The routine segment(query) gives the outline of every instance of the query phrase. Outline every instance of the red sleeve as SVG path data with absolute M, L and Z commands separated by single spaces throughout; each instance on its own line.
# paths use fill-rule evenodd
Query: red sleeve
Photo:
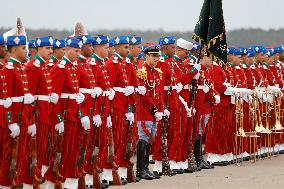
M 111 88 L 115 86 L 114 85 L 116 81 L 117 76 L 117 72 L 119 69 L 119 63 L 113 63 L 112 59 L 109 59 L 106 63 L 106 69 L 108 73 L 109 77 L 110 85 Z
M 37 87 L 38 87 L 40 79 L 40 72 L 39 67 L 35 67 L 32 62 L 28 62 L 30 63 L 27 63 L 26 67 L 27 81 L 28 79 L 29 90 L 32 95 L 35 95 Z
M 13 95 L 13 86 L 15 74 L 14 71 L 15 67 L 14 69 L 8 69 L 5 67 L 4 67 L 2 72 L 5 77 L 6 81 L 6 91 L 7 89 L 6 97 L 12 97 Z M 6 115 L 5 115 L 8 126 L 10 124 L 12 124 L 16 122 L 15 118 L 16 120 L 17 115 L 12 113 L 14 112 L 12 111 L 13 107 L 13 103 L 12 106 L 7 109 L 6 110 Z
M 64 81 L 65 81 L 66 73 L 64 68 L 61 68 L 57 65 L 51 69 L 51 71 L 50 75 L 52 90 L 51 88 L 52 93 L 55 93 L 59 95 L 59 99 L 60 97 L 62 92 Z M 52 115 L 51 117 L 52 123 L 58 123 L 62 121 L 62 116 L 60 108 L 60 99 L 56 105 L 53 105 L 53 109 L 51 115 Z
M 210 74 L 213 81 L 215 90 L 219 93 L 223 95 L 227 88 L 223 83 L 225 82 L 226 78 L 226 77 L 225 73 L 221 70 L 219 69 L 223 69 L 221 67 L 217 66 L 212 66 L 210 70 Z

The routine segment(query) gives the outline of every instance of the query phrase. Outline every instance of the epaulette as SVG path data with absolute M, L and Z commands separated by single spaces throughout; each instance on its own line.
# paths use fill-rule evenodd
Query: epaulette
M 49 66 L 53 66 L 55 64 L 52 62 L 50 62 L 46 65 Z
M 255 69 L 256 68 L 255 65 L 251 65 L 250 67 L 251 69 Z
M 213 65 L 218 66 L 219 64 L 217 62 L 213 61 Z
M 164 57 L 160 57 L 159 60 L 161 62 L 165 62 L 165 58 Z
M 240 69 L 240 67 L 239 66 L 235 66 L 235 69 Z
M 36 59 L 33 64 L 35 67 L 40 67 L 40 63 L 39 60 Z
M 126 56 L 125 62 L 129 64 L 130 62 L 131 64 L 131 60 L 127 57 Z
M 265 65 L 261 66 L 265 69 L 267 69 L 269 68 Z
M 162 79 L 163 71 L 159 68 L 153 68 L 157 71 L 158 71 L 160 78 L 161 81 Z
M 113 57 L 112 63 L 113 62 L 114 63 L 118 63 L 118 57 Z
M 64 60 L 62 60 L 58 65 L 59 68 L 65 68 L 66 61 Z
M 143 66 L 142 68 L 137 70 L 137 77 L 144 80 L 145 82 L 147 79 L 147 72 L 146 67 Z
M 6 66 L 4 66 L 8 69 L 14 69 L 13 63 L 8 62 Z
M 93 66 L 96 65 L 96 61 L 95 58 L 91 58 L 89 62 L 89 64 Z

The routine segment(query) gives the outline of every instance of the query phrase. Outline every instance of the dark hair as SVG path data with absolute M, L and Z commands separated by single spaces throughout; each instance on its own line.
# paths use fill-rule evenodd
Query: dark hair
M 14 46 L 7 46 L 8 53 L 9 52 L 11 52 Z

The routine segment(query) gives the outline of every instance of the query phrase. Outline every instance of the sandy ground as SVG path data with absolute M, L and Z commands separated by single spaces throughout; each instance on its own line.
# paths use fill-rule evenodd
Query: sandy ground
M 109 188 L 126 189 L 175 189 L 173 188 L 182 189 L 280 189 L 284 188 L 284 155 L 280 155 L 277 157 L 273 157 L 269 159 L 260 160 L 255 163 L 245 162 L 239 167 L 235 165 L 232 165 L 224 167 L 217 167 L 211 170 L 203 170 L 200 172 L 178 175 L 171 177 L 163 177 L 158 180 L 147 181 L 143 180 L 138 183 L 132 183 L 121 187 L 115 186 Z

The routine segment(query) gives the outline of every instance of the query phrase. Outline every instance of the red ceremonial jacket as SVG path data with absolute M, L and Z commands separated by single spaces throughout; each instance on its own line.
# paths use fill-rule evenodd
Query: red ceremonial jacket
M 33 60 L 29 61 L 26 65 L 26 70 L 29 89 L 32 95 L 35 95 L 35 104 L 34 111 L 38 111 L 38 118 L 37 123 L 47 124 L 49 123 L 50 109 L 51 108 L 49 100 L 41 100 L 40 97 L 41 95 L 47 96 L 48 98 L 51 92 L 51 82 L 50 73 L 47 65 L 49 61 L 45 61 L 43 58 L 38 55 Z
M 78 105 L 75 99 L 67 98 L 61 98 L 62 93 L 63 94 L 75 94 L 79 93 L 79 83 L 78 79 L 79 77 L 77 67 L 77 63 L 75 62 L 72 63 L 66 56 L 64 56 L 61 62 L 53 67 L 51 71 L 52 88 L 52 92 L 58 94 L 60 98 L 59 97 L 59 101 L 56 105 L 53 110 L 53 117 L 51 118 L 55 119 L 55 124 L 56 122 L 58 123 L 64 120 L 72 121 L 76 122 L 79 117 L 80 112 L 79 111 L 79 106 L 81 105 Z M 66 110 L 68 109 L 67 113 L 65 114 L 65 118 L 63 117 L 64 113 L 64 110 Z M 85 115 L 81 115 L 80 117 L 81 117 Z
M 159 112 L 163 112 L 164 108 L 163 101 L 163 88 L 161 84 L 163 73 L 159 68 L 152 68 L 145 62 L 140 69 L 137 70 L 137 74 L 138 82 L 139 86 L 143 86 L 146 88 L 146 92 L 145 96 L 141 95 L 139 95 L 139 112 L 137 112 L 137 120 L 140 121 L 154 121 L 154 117 L 153 110 L 155 110 Z
M 12 101 L 13 101 L 13 97 L 20 98 L 21 98 L 26 94 L 30 93 L 28 83 L 26 72 L 26 69 L 23 63 L 20 62 L 16 59 L 12 57 L 11 56 L 6 66 L 4 67 L 3 72 L 5 76 L 7 84 L 7 97 L 12 97 Z M 32 111 L 32 106 L 29 104 L 24 104 L 23 101 L 21 102 L 13 102 L 12 105 L 9 110 L 11 110 L 11 114 L 7 115 L 7 118 L 8 124 L 15 123 L 22 123 L 23 126 L 28 126 L 33 124 L 34 123 L 34 119 Z M 22 120 L 18 120 L 19 116 L 22 112 Z
M 106 63 L 103 58 L 101 58 L 97 55 L 94 53 L 90 59 L 89 58 L 88 63 L 92 70 L 94 75 L 95 75 L 97 82 L 97 86 L 101 88 L 105 93 L 111 89 L 109 78 L 109 74 L 106 69 Z M 101 114 L 104 116 L 108 116 L 110 113 L 110 102 L 107 96 L 103 95 L 101 96 L 99 96 L 96 102 L 96 109 L 95 113 L 97 114 Z

